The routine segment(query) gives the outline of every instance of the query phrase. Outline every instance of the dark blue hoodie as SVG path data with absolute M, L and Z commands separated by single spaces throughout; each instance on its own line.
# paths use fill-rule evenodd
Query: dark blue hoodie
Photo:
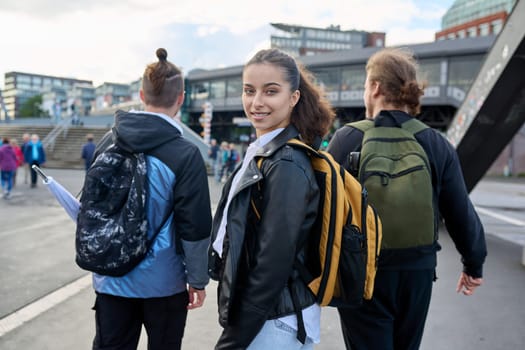
M 203 288 L 208 284 L 207 261 L 207 251 L 211 229 L 211 211 L 206 168 L 200 152 L 197 147 L 182 136 L 182 130 L 178 124 L 166 115 L 142 112 L 129 112 L 117 111 L 115 117 L 115 127 L 100 142 L 94 157 L 112 142 L 125 149 L 134 152 L 142 152 L 146 154 L 149 198 L 147 200 L 148 224 L 148 232 L 150 236 L 159 231 L 145 259 L 124 277 L 112 277 L 93 274 L 94 289 L 98 292 L 126 297 L 147 298 L 168 296 L 185 291 L 187 283 L 194 288 Z M 160 227 L 166 217 L 170 218 Z

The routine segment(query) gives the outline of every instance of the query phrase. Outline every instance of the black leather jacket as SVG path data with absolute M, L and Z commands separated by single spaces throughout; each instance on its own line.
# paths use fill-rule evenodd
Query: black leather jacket
M 229 206 L 222 259 L 210 248 L 209 260 L 210 264 L 210 277 L 219 281 L 218 294 L 219 322 L 225 328 L 215 349 L 245 349 L 261 329 L 265 321 L 294 313 L 294 307 L 290 293 L 292 289 L 302 310 L 315 302 L 314 296 L 300 279 L 293 266 L 295 259 L 304 260 L 304 243 L 315 220 L 318 208 L 319 191 L 307 153 L 287 145 L 285 141 L 298 136 L 297 130 L 291 124 L 258 152 L 243 175 Z M 239 167 L 225 185 L 213 224 L 211 241 L 215 241 L 232 181 Z M 264 158 L 261 169 L 257 168 L 256 160 L 260 157 Z M 260 215 L 260 220 L 256 214 L 254 207 Z

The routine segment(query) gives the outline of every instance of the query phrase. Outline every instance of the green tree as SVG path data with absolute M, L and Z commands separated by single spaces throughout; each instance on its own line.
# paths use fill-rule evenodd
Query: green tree
M 35 95 L 27 100 L 21 105 L 19 110 L 18 117 L 22 118 L 33 117 L 39 117 L 43 115 L 44 114 L 42 108 L 41 110 L 42 102 L 42 95 Z

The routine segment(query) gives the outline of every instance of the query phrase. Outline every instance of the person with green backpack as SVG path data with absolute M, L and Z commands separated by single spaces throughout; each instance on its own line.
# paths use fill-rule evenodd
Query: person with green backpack
M 482 282 L 482 267 L 487 253 L 483 226 L 468 196 L 459 160 L 453 146 L 437 131 L 414 118 L 420 111 L 420 99 L 423 94 L 423 86 L 416 80 L 417 63 L 411 53 L 402 49 L 386 48 L 370 56 L 366 66 L 367 75 L 364 96 L 367 119 L 345 125 L 336 131 L 327 149 L 340 164 L 356 176 L 368 192 L 368 199 L 378 212 L 383 226 L 383 236 L 373 297 L 354 309 L 338 308 L 345 344 L 348 349 L 419 349 L 431 298 L 432 284 L 436 279 L 437 252 L 441 248 L 438 242 L 438 229 L 442 218 L 460 255 L 463 266 L 456 290 L 470 296 Z

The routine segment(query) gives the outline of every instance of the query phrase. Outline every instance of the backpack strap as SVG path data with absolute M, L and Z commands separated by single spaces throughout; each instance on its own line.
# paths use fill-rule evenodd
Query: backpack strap
M 362 131 L 363 133 L 370 129 L 374 127 L 374 121 L 369 119 L 365 119 L 363 120 L 357 121 L 355 122 L 347 123 L 346 126 L 354 127 L 355 128 Z
M 298 298 L 292 286 L 294 281 L 290 277 L 288 284 L 290 294 L 296 315 L 297 319 L 297 339 L 304 345 L 306 341 L 306 331 L 303 317 Z
M 423 130 L 427 129 L 428 127 L 427 125 L 415 118 L 412 118 L 401 124 L 402 129 L 403 129 L 409 132 L 414 135 Z
M 311 152 L 313 154 L 318 155 L 318 151 L 317 151 L 312 147 L 300 140 L 295 138 L 292 138 L 286 142 L 287 144 L 292 146 L 293 147 L 301 148 L 307 152 Z M 256 216 L 259 221 L 261 219 L 261 215 L 258 209 L 257 210 L 257 205 L 252 198 L 250 202 Z M 262 169 L 262 164 L 264 160 L 264 157 L 261 157 L 257 158 L 256 162 L 258 169 Z M 260 191 L 260 183 L 258 183 L 258 188 Z
M 318 153 L 318 151 L 309 145 L 299 139 L 293 138 L 287 141 L 288 146 L 289 145 L 294 146 L 305 149 L 307 151 L 317 155 Z
M 358 148 L 351 152 L 346 155 L 342 166 L 350 171 L 350 172 L 354 177 L 358 178 L 358 171 L 360 159 L 360 153 L 365 137 L 367 131 L 374 128 L 375 124 L 373 120 L 369 119 L 363 119 L 363 120 L 352 122 L 345 124 L 345 126 L 352 127 L 359 130 L 363 133 L 363 137 L 360 142 Z M 344 175 L 342 178 L 344 179 Z
M 407 131 L 414 135 L 421 131 L 422 131 L 428 128 L 428 126 L 422 122 L 417 119 L 413 117 L 401 124 L 402 129 Z M 374 121 L 369 119 L 365 119 L 359 121 L 348 123 L 346 125 L 360 130 L 364 133 L 375 126 Z

